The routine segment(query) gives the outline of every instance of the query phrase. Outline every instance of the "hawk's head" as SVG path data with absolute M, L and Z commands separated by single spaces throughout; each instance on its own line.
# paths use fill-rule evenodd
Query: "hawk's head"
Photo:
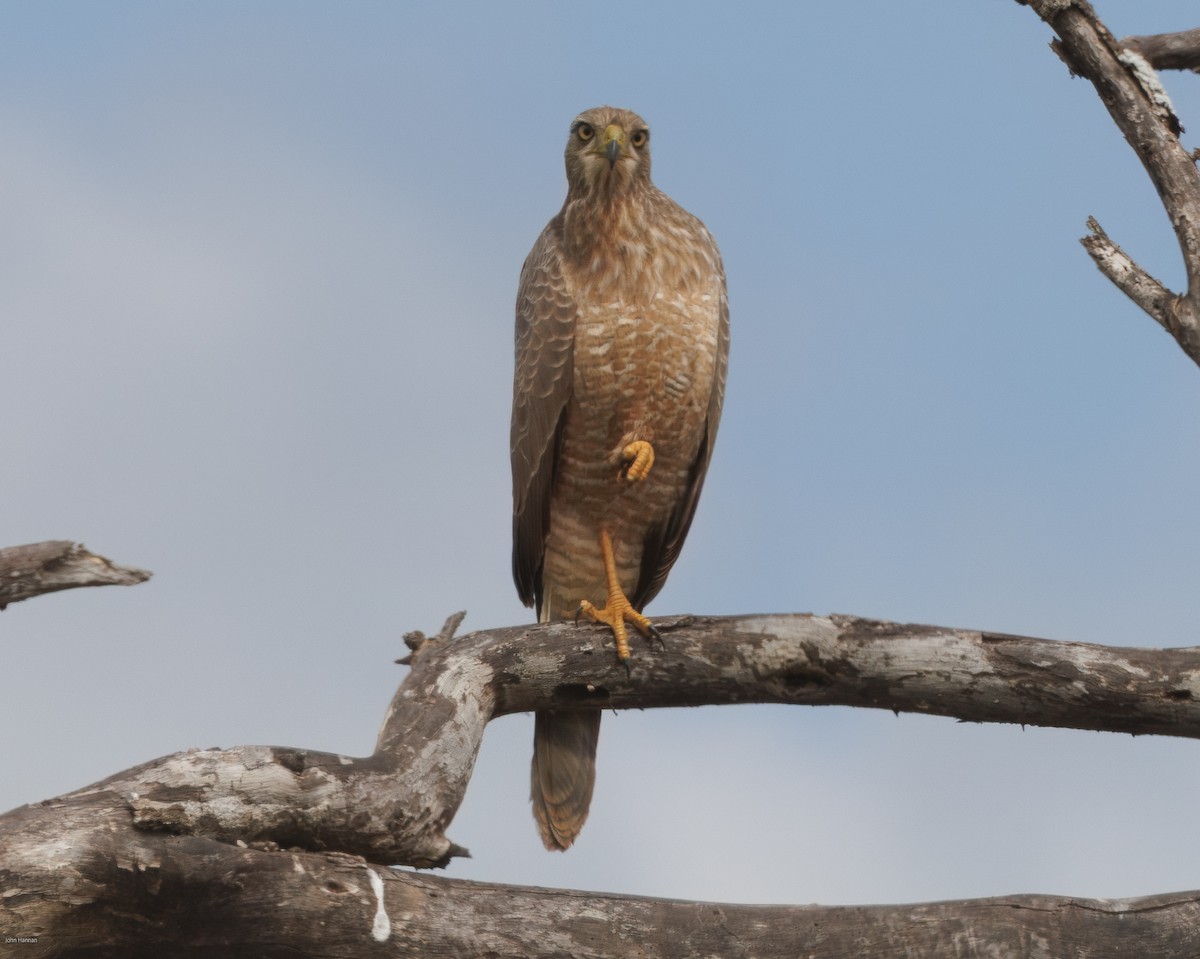
M 642 118 L 631 111 L 605 106 L 584 111 L 572 122 L 565 154 L 567 176 L 570 192 L 577 195 L 614 195 L 650 182 L 649 128 Z

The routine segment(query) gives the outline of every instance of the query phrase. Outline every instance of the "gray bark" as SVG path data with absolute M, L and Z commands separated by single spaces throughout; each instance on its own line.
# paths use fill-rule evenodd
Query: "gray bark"
M 1177 238 L 1187 276 L 1187 290 L 1182 293 L 1172 292 L 1138 265 L 1105 234 L 1094 217 L 1089 219 L 1090 234 L 1080 240 L 1102 273 L 1169 333 L 1195 363 L 1200 364 L 1200 177 L 1195 158 L 1180 143 L 1182 128 L 1146 50 L 1161 63 L 1169 59 L 1164 50 L 1168 46 L 1177 53 L 1170 63 L 1181 62 L 1177 50 L 1193 50 L 1198 31 L 1188 31 L 1169 43 L 1162 38 L 1135 38 L 1123 45 L 1112 36 L 1086 0 L 1017 0 L 1030 6 L 1059 36 L 1053 47 L 1073 73 L 1089 80 L 1125 138 L 1140 159 L 1156 189 Z
M 665 648 L 640 651 L 630 673 L 616 663 L 605 627 L 559 623 L 491 630 L 453 638 L 457 616 L 433 639 L 410 635 L 411 669 L 388 707 L 374 754 L 364 759 L 269 745 L 190 751 L 158 759 L 62 797 L 0 816 L 0 930 L 39 940 L 21 955 L 106 955 L 152 954 L 169 942 L 176 955 L 318 955 L 403 954 L 416 943 L 429 955 L 627 955 L 632 941 L 654 956 L 746 952 L 761 956 L 824 955 L 950 955 L 963 942 L 990 943 L 996 955 L 1064 955 L 1056 944 L 1095 935 L 1093 956 L 1119 955 L 1134 940 L 1156 942 L 1156 956 L 1194 954 L 1200 941 L 1180 919 L 1195 917 L 1196 893 L 1119 903 L 1093 903 L 1037 897 L 867 909 L 757 908 L 658 901 L 419 879 L 378 868 L 390 864 L 439 865 L 464 852 L 445 833 L 462 800 L 487 721 L 500 715 L 561 706 L 598 709 L 757 702 L 864 706 L 980 720 L 1200 737 L 1200 649 L 1115 648 L 835 616 L 792 615 L 659 618 Z M 384 942 L 368 938 L 375 920 L 380 894 L 392 929 Z M 264 919 L 263 902 L 289 904 Z
M 206 840 L 144 834 L 137 846 L 112 847 L 113 865 L 94 853 L 60 865 L 75 883 L 60 901 L 47 906 L 45 924 L 27 927 L 23 945 L 7 947 L 24 959 L 69 956 L 158 959 L 162 957 L 349 957 L 383 956 L 610 959 L 633 956 L 649 959 L 690 959 L 697 956 L 822 957 L 849 959 L 986 956 L 990 959 L 1124 959 L 1131 956 L 1161 959 L 1195 959 L 1200 892 L 1122 900 L 1092 900 L 1045 896 L 1023 896 L 902 906 L 752 906 L 703 903 L 455 881 L 370 866 L 346 856 L 247 849 Z
M 118 565 L 70 541 L 47 541 L 38 543 L 0 549 L 0 610 L 12 603 L 50 592 L 88 586 L 119 585 L 135 585 L 150 579 L 149 571 Z
M 1120 42 L 1122 46 L 1137 52 L 1147 59 L 1154 68 L 1160 70 L 1170 69 L 1200 72 L 1200 28 L 1175 33 L 1127 37 Z

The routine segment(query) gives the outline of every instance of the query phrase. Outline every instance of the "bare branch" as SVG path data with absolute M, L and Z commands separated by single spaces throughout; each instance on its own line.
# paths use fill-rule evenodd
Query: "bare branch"
M 292 748 L 253 746 L 191 751 L 156 760 L 65 796 L 0 815 L 0 924 L 7 932 L 35 929 L 37 955 L 72 955 L 71 942 L 104 945 L 112 955 L 184 954 L 182 942 L 223 955 L 271 955 L 279 942 L 296 949 L 295 922 L 321 931 L 320 955 L 358 955 L 372 930 L 387 929 L 397 955 L 417 943 L 441 943 L 444 956 L 479 952 L 462 942 L 489 943 L 497 955 L 620 955 L 638 940 L 655 955 L 723 954 L 734 941 L 760 955 L 894 956 L 898 943 L 929 943 L 928 956 L 947 955 L 960 939 L 1014 945 L 1033 932 L 1051 942 L 1081 941 L 1104 929 L 1097 957 L 1152 942 L 1154 956 L 1194 955 L 1198 893 L 1113 904 L 1031 897 L 929 906 L 828 909 L 726 907 L 471 885 L 381 874 L 363 862 L 436 866 L 467 852 L 444 835 L 465 793 L 487 721 L 507 713 L 548 708 L 646 707 L 755 702 L 854 705 L 960 717 L 969 721 L 1013 722 L 1200 737 L 1200 649 L 1113 648 L 837 616 L 787 615 L 657 619 L 666 646 L 636 654 L 632 676 L 616 663 L 604 628 L 558 623 L 490 630 L 454 639 L 459 613 L 431 640 L 411 633 L 412 666 L 387 711 L 374 755 L 361 759 Z M 286 911 L 262 906 L 294 902 Z
M 46 593 L 79 587 L 113 585 L 135 585 L 149 579 L 152 574 L 144 570 L 118 565 L 70 541 L 47 541 L 39 543 L 0 549 L 0 611 L 8 604 Z
M 356 758 L 294 748 L 251 746 L 190 751 L 158 759 L 56 800 L 42 814 L 53 819 L 103 809 L 112 829 L 163 831 L 235 842 L 269 841 L 310 850 L 339 850 L 380 864 L 439 865 L 467 852 L 446 838 L 446 829 L 463 799 L 487 721 L 500 715 L 551 708 L 634 708 L 733 703 L 783 703 L 860 706 L 957 717 L 967 721 L 998 722 L 1200 737 L 1200 649 L 1115 648 L 834 616 L 794 615 L 657 619 L 667 647 L 636 655 L 632 676 L 618 666 L 601 628 L 560 623 L 489 630 L 454 640 L 447 635 L 419 644 L 411 672 L 392 699 L 373 756 Z
M 1127 253 L 1111 240 L 1094 217 L 1089 217 L 1087 223 L 1092 234 L 1079 240 L 1103 273 L 1137 305 L 1166 329 L 1171 330 L 1173 305 L 1178 298 L 1160 282 L 1140 267 Z
M 896 956 L 1075 956 L 1085 942 L 1090 959 L 1149 956 L 1159 959 L 1192 959 L 1197 953 L 1200 893 L 1189 892 L 1121 901 L 1024 896 L 897 906 L 757 906 L 691 902 L 467 882 L 370 867 L 350 856 L 236 847 L 206 840 L 147 836 L 133 848 L 102 845 L 105 837 L 71 835 L 44 842 L 36 871 L 21 878 L 20 895 L 0 899 L 0 926 L 13 941 L 26 940 L 13 954 L 34 959 L 92 956 L 149 957 L 240 957 L 487 956 L 503 959 L 550 957 L 684 959 L 700 956 L 732 956 L 891 959 Z
M 1135 42 L 1123 46 L 1115 40 L 1086 0 L 1017 0 L 1028 4 L 1060 36 L 1055 48 L 1074 73 L 1090 80 L 1114 121 L 1143 164 L 1158 193 L 1176 235 L 1188 277 L 1187 294 L 1170 293 L 1129 258 L 1104 237 L 1090 236 L 1082 241 L 1104 273 L 1169 332 L 1195 363 L 1200 364 L 1200 176 L 1194 159 L 1179 142 L 1181 127 L 1149 59 Z M 1188 31 L 1186 44 L 1200 31 Z M 1153 285 L 1162 289 L 1150 296 Z
M 1156 69 L 1190 70 L 1200 74 L 1200 28 L 1175 33 L 1127 37 L 1120 42 L 1123 47 L 1134 50 L 1140 54 Z

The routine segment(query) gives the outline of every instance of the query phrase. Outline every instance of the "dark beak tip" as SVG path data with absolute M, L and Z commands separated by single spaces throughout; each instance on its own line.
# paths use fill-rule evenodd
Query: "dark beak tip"
M 621 150 L 620 144 L 616 139 L 608 143 L 605 149 L 605 154 L 608 160 L 610 167 L 613 167 L 619 158 Z

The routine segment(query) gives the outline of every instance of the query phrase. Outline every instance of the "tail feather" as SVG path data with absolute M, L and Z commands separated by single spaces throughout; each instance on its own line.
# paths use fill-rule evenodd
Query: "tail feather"
M 534 814 L 544 846 L 551 851 L 564 851 L 572 845 L 587 819 L 595 780 L 595 759 L 601 716 L 598 710 L 562 710 L 535 713 L 534 747 L 531 772 L 531 796 Z

